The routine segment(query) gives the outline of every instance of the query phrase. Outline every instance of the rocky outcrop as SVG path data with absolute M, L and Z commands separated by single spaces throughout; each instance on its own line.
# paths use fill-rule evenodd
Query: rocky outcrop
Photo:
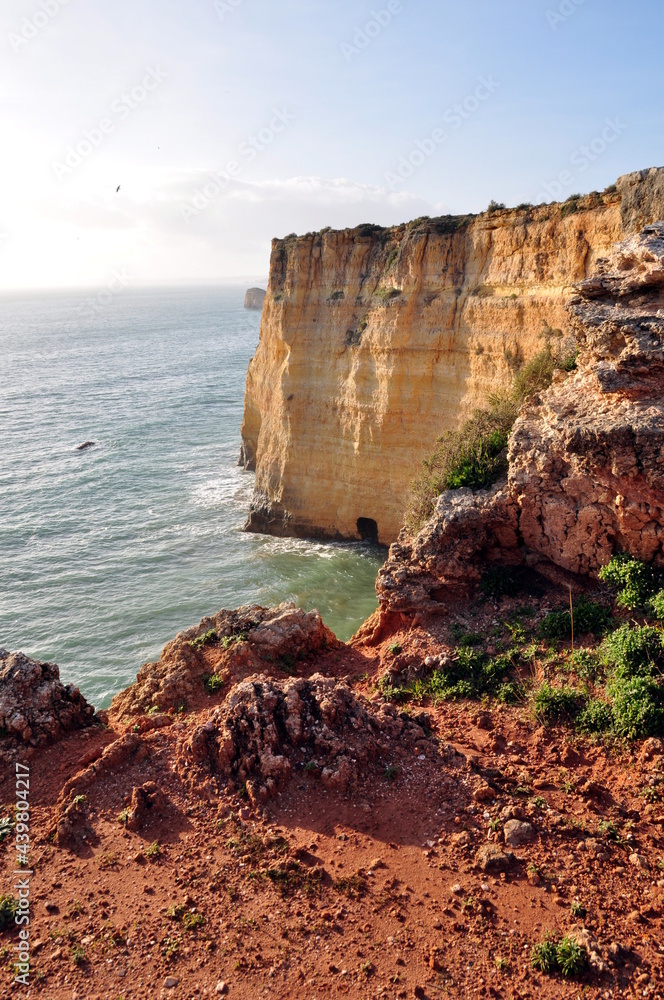
M 621 177 L 616 188 L 569 203 L 492 212 L 477 216 L 424 219 L 389 229 L 367 225 L 341 232 L 329 231 L 274 241 L 259 346 L 247 373 L 241 461 L 257 474 L 248 528 L 275 534 L 349 538 L 376 537 L 385 544 L 398 538 L 409 483 L 443 431 L 454 426 L 511 379 L 514 365 L 540 351 L 544 326 L 570 331 L 573 321 L 567 308 L 576 284 L 589 276 L 614 243 L 643 224 L 664 217 L 664 169 Z
M 222 610 L 215 616 L 204 618 L 199 625 L 181 632 L 164 647 L 159 662 L 144 664 L 137 676 L 136 683 L 121 693 L 113 700 L 109 714 L 114 719 L 157 712 L 172 712 L 183 706 L 192 706 L 204 694 L 203 679 L 214 675 L 219 687 L 228 686 L 255 672 L 263 671 L 270 673 L 296 672 L 308 658 L 341 644 L 324 624 L 318 611 L 306 612 L 289 603 L 284 603 L 275 608 L 266 609 L 258 606 L 245 606 L 233 611 Z
M 435 515 L 415 538 L 402 537 L 379 574 L 378 589 L 382 607 L 400 611 L 431 606 L 461 584 L 476 582 L 487 563 L 551 565 L 573 573 L 594 576 L 615 551 L 625 551 L 644 561 L 664 566 L 664 223 L 656 223 L 615 246 L 608 257 L 599 261 L 594 275 L 577 286 L 577 295 L 569 304 L 570 323 L 581 349 L 576 372 L 568 376 L 558 373 L 551 387 L 525 405 L 510 436 L 508 482 L 490 492 L 450 491 L 439 497 Z
M 247 290 L 245 295 L 244 306 L 245 309 L 254 310 L 261 310 L 266 295 L 266 291 L 267 290 L 255 287 Z
M 95 710 L 86 701 L 74 685 L 64 685 L 60 682 L 58 665 L 51 663 L 45 663 L 31 659 L 20 652 L 12 653 L 0 649 L 0 730 L 24 743 L 36 746 L 42 746 L 59 738 L 65 733 L 91 725 Z
M 283 789 L 293 774 L 304 769 L 317 774 L 325 788 L 345 792 L 352 788 L 369 763 L 390 747 L 384 742 L 392 737 L 406 743 L 426 738 L 423 729 L 407 716 L 400 717 L 393 706 L 384 703 L 379 709 L 355 694 L 347 684 L 321 675 L 278 682 L 261 675 L 252 677 L 237 686 L 210 720 L 196 730 L 189 741 L 189 752 L 195 765 L 204 764 L 238 788 L 245 787 L 252 804 L 264 803 Z

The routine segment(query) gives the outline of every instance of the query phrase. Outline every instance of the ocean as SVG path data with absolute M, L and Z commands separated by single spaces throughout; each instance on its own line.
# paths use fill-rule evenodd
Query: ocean
M 258 341 L 260 314 L 243 310 L 244 287 L 205 288 L 124 290 L 93 309 L 89 292 L 3 295 L 0 305 L 0 647 L 59 663 L 62 681 L 77 684 L 88 701 L 100 709 L 133 680 L 142 662 L 158 659 L 160 650 L 178 631 L 221 609 L 251 603 L 270 605 L 289 599 L 308 609 L 317 608 L 338 637 L 346 640 L 376 607 L 374 579 L 385 553 L 369 546 L 271 538 L 243 533 L 254 477 L 238 467 L 245 373 Z M 76 450 L 85 441 L 95 441 L 93 448 Z

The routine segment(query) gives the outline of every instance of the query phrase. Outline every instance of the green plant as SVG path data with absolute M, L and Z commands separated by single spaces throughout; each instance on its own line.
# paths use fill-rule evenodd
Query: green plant
M 577 901 L 573 901 L 571 905 L 571 915 L 576 918 L 584 918 L 587 912 L 585 907 Z
M 190 641 L 189 644 L 193 649 L 201 649 L 208 645 L 218 641 L 219 637 L 216 629 L 214 628 Z
M 118 815 L 117 819 L 121 824 L 125 824 L 128 822 L 130 811 L 128 807 L 125 807 Z
M 616 676 L 626 678 L 638 676 L 652 676 L 664 662 L 664 632 L 655 626 L 633 626 L 626 623 L 606 638 L 601 647 L 601 652 L 606 661 L 615 668 Z
M 548 338 L 545 348 L 516 372 L 510 391 L 488 397 L 489 409 L 477 409 L 458 431 L 447 431 L 438 441 L 432 456 L 423 462 L 423 473 L 412 482 L 405 520 L 406 527 L 413 533 L 432 515 L 437 497 L 446 490 L 467 487 L 474 489 L 487 488 L 505 472 L 507 467 L 505 451 L 509 434 L 522 404 L 526 399 L 550 385 L 555 371 L 567 363 L 570 354 L 558 349 L 554 350 Z
M 539 809 L 543 811 L 548 808 L 548 803 L 544 798 L 540 796 L 536 796 L 533 800 L 533 804 Z
M 336 891 L 344 894 L 353 899 L 357 899 L 366 892 L 367 888 L 366 878 L 359 874 L 348 876 L 344 876 L 338 879 L 333 882 L 333 887 Z
M 648 677 L 636 676 L 629 678 L 621 677 L 612 682 L 607 689 L 613 704 L 613 726 L 618 735 L 633 739 L 664 735 L 664 688 Z
M 569 936 L 565 936 L 558 944 L 556 950 L 557 963 L 560 970 L 564 977 L 570 977 L 578 974 L 583 970 L 586 960 L 586 953 L 584 948 L 575 940 Z
M 506 209 L 506 204 L 498 202 L 492 199 L 489 204 L 487 212 L 490 215 L 495 213 Z
M 13 923 L 18 906 L 18 902 L 14 897 L 9 894 L 0 896 L 0 931 L 5 930 L 9 925 Z
M 557 954 L 556 945 L 547 932 L 544 940 L 534 945 L 531 951 L 530 959 L 532 968 L 544 973 L 550 973 L 556 970 L 557 966 Z
M 591 681 L 595 681 L 602 670 L 602 665 L 601 658 L 595 650 L 583 649 L 579 649 L 570 655 L 569 664 L 578 676 L 584 680 Z
M 230 634 L 222 638 L 220 642 L 223 649 L 226 650 L 237 643 L 243 642 L 247 640 L 247 635 L 245 631 L 241 631 L 239 632 Z
M 545 681 L 536 692 L 534 700 L 534 708 L 536 716 L 541 720 L 548 723 L 555 722 L 565 718 L 571 719 L 578 715 L 584 705 L 585 697 L 582 692 L 574 688 L 564 686 L 556 688 Z
M 575 635 L 590 632 L 597 635 L 603 634 L 609 626 L 611 619 L 610 610 L 601 604 L 590 601 L 583 595 L 573 607 Z M 550 640 L 559 640 L 571 637 L 572 633 L 572 620 L 569 608 L 565 608 L 550 612 L 541 623 L 538 630 L 541 637 Z
M 225 682 L 221 676 L 217 674 L 212 674 L 203 676 L 203 681 L 206 691 L 211 695 L 215 694 L 224 687 Z
M 146 858 L 152 860 L 156 859 L 161 856 L 162 852 L 158 841 L 154 841 L 145 849 L 144 853 Z
M 393 655 L 399 655 L 402 651 L 402 646 L 397 642 L 392 644 L 388 647 L 388 651 Z
M 386 259 L 385 264 L 384 270 L 385 272 L 389 271 L 395 262 L 399 254 L 399 247 L 394 247 L 389 253 Z
M 580 732 L 593 733 L 599 733 L 606 732 L 612 729 L 614 724 L 614 716 L 612 706 L 598 697 L 588 701 L 586 705 L 578 715 L 576 721 L 576 727 Z
M 649 603 L 649 609 L 652 615 L 659 621 L 664 621 L 664 590 L 659 590 L 651 599 Z
M 501 972 L 506 971 L 509 967 L 509 960 L 502 956 L 496 956 L 494 960 L 495 965 L 497 970 Z
M 182 923 L 185 930 L 192 931 L 203 925 L 205 923 L 205 919 L 202 914 L 198 913 L 186 912 L 182 917 Z
M 399 774 L 399 768 L 393 765 L 389 765 L 385 770 L 384 775 L 385 779 L 391 782 L 395 781 Z
M 85 803 L 87 800 L 87 796 L 83 794 L 77 794 L 72 800 L 72 805 L 79 805 Z
M 4 816 L 0 818 L 0 844 L 8 836 L 10 835 L 14 825 L 13 819 L 9 816 Z
M 618 589 L 617 604 L 628 610 L 635 610 L 645 607 L 650 599 L 659 588 L 659 578 L 651 567 L 625 553 L 612 557 L 608 565 L 600 569 L 599 576 L 602 581 L 612 585 Z
M 85 962 L 87 957 L 85 949 L 79 943 L 74 943 L 71 948 L 71 960 L 74 965 L 79 965 Z

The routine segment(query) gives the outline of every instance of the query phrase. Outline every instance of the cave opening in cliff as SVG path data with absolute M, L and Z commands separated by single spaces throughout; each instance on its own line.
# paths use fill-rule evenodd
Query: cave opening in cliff
M 362 541 L 377 544 L 379 540 L 378 531 L 378 526 L 375 520 L 368 518 L 360 517 L 357 521 L 357 529 Z

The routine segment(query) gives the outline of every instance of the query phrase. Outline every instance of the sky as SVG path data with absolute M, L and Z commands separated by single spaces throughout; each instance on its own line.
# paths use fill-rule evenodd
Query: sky
M 206 283 L 253 277 L 266 280 L 272 237 L 364 223 L 396 224 L 419 216 L 482 211 L 492 199 L 511 205 L 553 200 L 606 187 L 623 173 L 664 164 L 661 39 L 664 27 L 662 0 L 412 0 L 77 0 L 3 0 L 0 16 L 0 290 Z

